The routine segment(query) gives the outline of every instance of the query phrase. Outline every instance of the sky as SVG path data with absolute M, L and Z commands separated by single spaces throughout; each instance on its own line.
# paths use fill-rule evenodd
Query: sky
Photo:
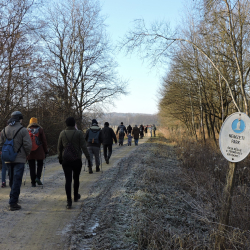
M 126 56 L 124 52 L 120 52 L 115 58 L 119 65 L 118 72 L 121 78 L 128 80 L 127 90 L 130 92 L 127 96 L 122 96 L 115 100 L 115 106 L 110 107 L 108 111 L 110 112 L 129 113 L 140 113 L 155 114 L 158 112 L 157 99 L 157 94 L 163 77 L 168 65 L 165 65 L 161 68 L 153 68 L 149 67 L 149 63 L 141 60 L 137 54 Z M 118 40 L 122 39 L 127 31 L 133 27 L 133 21 L 136 19 L 143 19 L 149 24 L 155 21 L 163 21 L 170 22 L 170 24 L 173 28 L 180 21 L 183 8 L 183 4 L 184 0 L 103 0 L 99 0 L 102 7 L 101 15 L 106 16 L 107 33 L 110 35 L 111 40 L 115 45 Z

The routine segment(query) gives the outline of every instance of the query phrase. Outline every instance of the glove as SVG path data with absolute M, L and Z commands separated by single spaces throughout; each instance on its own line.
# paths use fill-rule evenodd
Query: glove
M 88 159 L 88 167 L 92 167 L 92 165 L 90 159 Z
M 59 159 L 59 163 L 62 165 L 63 160 L 61 159 Z

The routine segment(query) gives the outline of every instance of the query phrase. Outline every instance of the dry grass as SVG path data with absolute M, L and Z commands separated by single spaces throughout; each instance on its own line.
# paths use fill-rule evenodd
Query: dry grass
M 132 232 L 138 243 L 138 249 L 214 249 L 215 238 L 220 232 L 216 231 L 219 221 L 219 213 L 221 205 L 223 188 L 225 183 L 228 166 L 227 162 L 212 141 L 204 144 L 189 137 L 187 133 L 183 130 L 171 131 L 163 130 L 165 138 L 161 137 L 149 141 L 156 144 L 150 149 L 151 156 L 149 160 L 144 162 L 143 174 L 137 184 L 140 189 L 134 197 L 138 204 L 138 212 L 134 214 L 134 220 Z M 222 234 L 226 239 L 226 249 L 250 249 L 250 192 L 249 188 L 250 180 L 250 171 L 248 168 L 250 161 L 250 156 L 240 163 L 239 162 L 236 178 L 236 186 L 233 193 L 232 206 L 230 216 L 230 222 L 226 232 Z M 175 178 L 176 183 L 175 192 L 169 189 L 173 177 L 167 170 L 168 161 L 178 158 L 181 174 L 178 181 Z

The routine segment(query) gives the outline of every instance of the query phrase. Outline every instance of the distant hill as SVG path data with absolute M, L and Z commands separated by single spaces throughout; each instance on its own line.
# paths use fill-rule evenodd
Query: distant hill
M 132 125 L 141 125 L 139 124 L 148 125 L 153 124 L 158 125 L 158 117 L 157 115 L 138 113 L 117 113 L 113 112 L 111 113 L 107 113 L 102 115 L 102 117 L 98 119 L 98 123 L 101 124 L 105 124 L 103 123 L 107 121 L 112 126 L 116 126 L 123 122 L 125 126 Z

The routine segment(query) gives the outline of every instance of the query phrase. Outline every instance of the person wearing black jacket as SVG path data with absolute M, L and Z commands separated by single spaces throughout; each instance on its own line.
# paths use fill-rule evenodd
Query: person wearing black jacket
M 130 124 L 127 128 L 127 133 L 130 134 L 131 134 L 132 130 L 132 128 Z
M 107 122 L 104 123 L 104 128 L 102 130 L 103 145 L 104 157 L 107 164 L 109 164 L 109 160 L 111 156 L 112 152 L 112 149 L 113 139 L 117 145 L 117 139 L 115 134 L 112 128 L 109 127 L 109 123 Z M 107 153 L 108 150 L 108 155 Z
M 90 157 L 91 165 L 89 168 L 89 173 L 91 174 L 93 173 L 92 169 L 93 163 L 93 157 L 95 157 L 96 168 L 96 172 L 99 172 L 100 170 L 100 150 L 101 144 L 103 141 L 102 136 L 101 129 L 98 125 L 98 123 L 96 119 L 93 119 L 92 121 L 92 125 L 86 132 L 85 139 L 87 143 L 87 147 Z

